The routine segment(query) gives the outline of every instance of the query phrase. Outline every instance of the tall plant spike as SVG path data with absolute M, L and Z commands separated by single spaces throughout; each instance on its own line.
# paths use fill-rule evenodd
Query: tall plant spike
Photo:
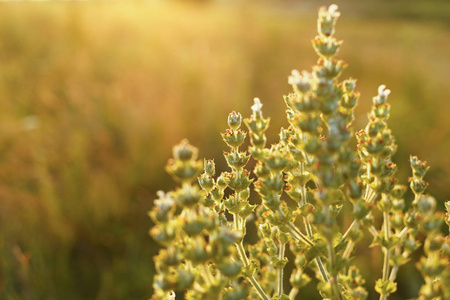
M 293 71 L 287 80 L 293 91 L 284 97 L 289 128 L 281 128 L 278 143 L 267 145 L 266 133 L 271 119 L 263 117 L 262 101 L 255 97 L 250 117 L 243 119 L 240 113 L 232 112 L 228 117 L 228 127 L 221 135 L 228 149 L 223 153 L 229 169 L 217 175 L 214 160 L 197 160 L 198 150 L 185 140 L 175 147 L 166 169 L 181 186 L 167 193 L 160 191 L 149 215 L 155 224 L 149 234 L 163 247 L 155 258 L 156 274 L 153 283 L 155 293 L 152 299 L 175 299 L 176 294 L 184 294 L 186 299 L 270 299 L 285 300 L 302 299 L 302 289 L 313 288 L 309 283 L 316 277 L 315 289 L 323 299 L 366 299 L 370 293 L 378 292 L 380 299 L 386 299 L 397 290 L 396 278 L 401 267 L 414 258 L 413 253 L 423 245 L 423 255 L 414 264 L 425 282 L 419 289 L 418 299 L 450 299 L 450 238 L 444 224 L 450 225 L 450 201 L 445 203 L 446 213 L 440 211 L 436 199 L 425 193 L 428 184 L 424 179 L 429 167 L 415 156 L 410 157 L 412 173 L 409 183 L 415 199 L 406 197 L 407 186 L 398 183 L 396 176 L 397 167 L 392 158 L 397 146 L 388 124 L 390 105 L 388 101 L 391 91 L 381 84 L 373 101 L 366 128 L 358 131 L 353 130 L 354 110 L 359 98 L 355 79 L 338 79 L 347 64 L 335 58 L 342 44 L 335 36 L 335 26 L 340 14 L 336 5 L 320 8 L 317 24 L 318 34 L 311 42 L 319 57 L 316 65 L 309 71 Z M 379 248 L 383 256 L 376 271 L 379 279 L 368 290 L 363 274 L 352 259 L 360 255 L 356 246 L 367 238 L 372 239 L 371 247 Z M 248 222 L 256 223 L 258 241 L 252 245 L 246 242 Z M 248 135 L 250 144 L 246 152 L 242 148 Z M 356 137 L 357 147 L 353 151 L 351 139 Z M 252 159 L 256 163 L 252 171 L 247 166 Z M 292 261 L 287 257 L 288 248 L 293 255 Z M 293 271 L 285 271 L 288 264 L 292 265 Z

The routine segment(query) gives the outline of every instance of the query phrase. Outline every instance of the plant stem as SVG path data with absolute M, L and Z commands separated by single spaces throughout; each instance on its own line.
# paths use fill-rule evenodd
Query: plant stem
M 390 253 L 390 249 L 386 247 L 385 249 L 384 247 L 384 258 L 383 265 L 382 280 L 385 281 L 389 280 L 389 265 Z M 390 237 L 390 227 L 389 214 L 388 210 L 383 212 L 384 230 L 384 236 L 387 241 Z M 387 299 L 387 295 L 385 294 L 381 294 L 379 299 L 381 300 L 385 300 Z M 384 193 L 382 197 L 387 197 Z
M 254 275 L 253 274 L 247 277 L 251 284 L 255 289 L 260 298 L 264 300 L 270 300 L 270 298 L 264 291 L 259 283 L 256 279 Z M 243 238 L 239 243 L 235 243 L 236 248 L 238 252 L 240 259 L 242 262 L 244 266 L 244 268 L 248 267 L 250 264 L 249 260 L 246 254 L 243 244 Z M 233 219 L 234 223 L 235 230 L 239 230 L 239 231 L 243 232 L 243 228 L 241 228 L 239 220 L 240 217 L 236 214 Z M 236 196 L 236 201 L 239 201 L 239 193 L 237 193 Z M 241 225 L 244 226 L 244 224 L 242 221 Z
M 313 246 L 314 244 L 311 240 L 300 231 L 292 222 L 288 222 L 287 225 L 290 230 L 293 237 L 299 241 L 301 241 L 310 246 Z
M 266 300 L 270 300 L 270 298 L 264 291 L 259 283 L 254 276 L 255 275 L 252 275 L 246 278 L 250 279 L 249 280 L 251 284 L 255 289 L 260 298 Z M 243 263 L 244 267 L 248 267 L 250 264 L 249 260 L 245 252 L 243 245 L 243 241 L 239 242 L 241 243 L 236 243 L 235 245 L 238 251 L 239 256 L 241 260 Z
M 278 277 L 277 294 L 280 298 L 283 293 L 283 288 L 284 284 L 283 279 L 284 271 L 284 267 L 278 269 Z M 281 260 L 285 259 L 284 258 L 285 252 L 285 248 L 286 244 L 280 242 L 278 259 Z
M 320 257 L 315 258 L 315 262 L 321 274 L 322 278 L 325 282 L 329 281 L 325 268 Z M 307 218 L 303 218 L 305 226 L 309 239 L 313 238 L 313 233 L 311 224 L 305 219 Z M 302 205 L 306 205 L 307 203 L 306 191 L 306 187 L 302 185 L 301 189 L 302 197 Z M 303 174 L 303 164 L 301 164 L 301 169 Z
M 336 258 L 332 240 L 333 239 L 329 238 L 327 240 L 327 245 L 329 257 L 330 270 L 330 274 L 331 276 L 330 281 L 332 292 L 332 299 L 336 299 L 343 300 L 340 290 L 336 274 L 335 275 L 333 269 L 335 266 L 336 262 Z
M 293 287 L 290 292 L 289 295 L 290 300 L 295 300 L 296 297 L 299 291 L 299 289 L 294 287 Z

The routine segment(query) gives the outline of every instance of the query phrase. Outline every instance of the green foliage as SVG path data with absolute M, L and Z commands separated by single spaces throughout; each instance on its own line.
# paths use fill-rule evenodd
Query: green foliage
M 366 127 L 355 134 L 353 128 L 354 110 L 360 95 L 356 90 L 356 80 L 351 78 L 343 81 L 338 79 L 347 64 L 334 58 L 343 43 L 334 37 L 336 21 L 340 15 L 335 4 L 319 10 L 318 33 L 312 44 L 319 58 L 311 72 L 294 70 L 288 80 L 294 92 L 283 98 L 287 107 L 286 114 L 290 125 L 287 129 L 281 128 L 279 142 L 267 148 L 265 134 L 270 120 L 263 117 L 261 101 L 255 97 L 251 116 L 243 121 L 250 132 L 241 131 L 242 116 L 234 111 L 228 118 L 228 129 L 221 136 L 230 149 L 224 156 L 231 171 L 220 173 L 225 185 L 213 179 L 215 167 L 211 160 L 206 160 L 205 172 L 198 178 L 203 194 L 192 184 L 197 172 L 190 172 L 192 165 L 198 166 L 197 155 L 181 155 L 177 153 L 197 153 L 196 149 L 184 141 L 174 148 L 174 160 L 169 160 L 169 165 L 176 165 L 180 168 L 167 168 L 170 174 L 183 185 L 177 191 L 166 194 L 160 191 L 151 215 L 163 210 L 181 213 L 169 215 L 170 222 L 159 222 L 156 218 L 153 237 L 165 247 L 155 259 L 157 270 L 154 283 L 154 299 L 168 298 L 174 291 L 201 299 L 222 299 L 231 292 L 236 299 L 252 298 L 269 299 L 295 299 L 311 279 L 304 272 L 314 272 L 318 278 L 317 291 L 323 299 L 367 299 L 368 293 L 365 282 L 353 260 L 360 255 L 356 247 L 363 236 L 373 236 L 372 246 L 382 250 L 383 262 L 378 265 L 380 277 L 372 287 L 384 300 L 397 291 L 397 277 L 399 268 L 413 258 L 412 253 L 418 248 L 420 231 L 425 235 L 424 253 L 415 265 L 425 282 L 419 290 L 419 299 L 446 299 L 450 296 L 448 289 L 450 256 L 447 250 L 450 237 L 442 234 L 444 213 L 438 209 L 434 197 L 424 194 L 428 184 L 423 179 L 430 167 L 413 155 L 410 160 L 413 177 L 409 179 L 414 198 L 410 206 L 405 186 L 397 183 L 397 165 L 392 161 L 397 145 L 387 122 L 391 108 L 387 101 L 390 91 L 383 85 L 379 86 L 378 93 L 374 98 Z M 259 239 L 253 246 L 243 243 L 251 217 L 256 221 Z M 294 267 L 290 277 L 291 286 L 285 286 L 285 268 L 289 263 L 286 253 L 286 246 L 290 247 L 294 257 Z M 257 163 L 253 171 L 255 178 L 245 168 L 251 157 L 239 149 L 248 135 L 250 139 L 249 153 Z M 214 244 L 214 236 L 225 231 L 237 237 L 232 241 Z M 250 205 L 250 187 L 251 182 L 261 201 Z M 183 280 L 175 275 L 179 269 L 186 270 L 189 286 L 179 284 Z M 166 257 L 170 253 L 179 258 L 174 265 L 159 257 Z M 351 151 L 351 138 L 354 134 L 357 139 L 357 148 Z M 240 292 L 248 285 L 253 286 L 248 296 Z M 190 198 L 195 190 L 195 200 L 186 205 L 186 198 Z M 350 226 L 342 226 L 341 219 L 350 220 Z M 198 229 L 193 232 L 179 229 L 185 227 Z M 352 205 L 354 210 L 343 210 L 344 206 Z M 208 229 L 201 220 L 210 220 Z M 217 256 L 216 251 L 220 246 L 222 255 Z M 213 195 L 212 190 L 221 191 Z M 228 188 L 231 193 L 223 193 Z

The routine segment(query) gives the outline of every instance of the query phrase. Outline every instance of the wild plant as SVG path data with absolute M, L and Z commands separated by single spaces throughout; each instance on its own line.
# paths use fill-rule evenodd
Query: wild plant
M 230 170 L 216 175 L 214 160 L 199 161 L 197 149 L 184 140 L 173 148 L 173 159 L 169 160 L 166 169 L 181 186 L 167 193 L 160 191 L 149 214 L 155 224 L 149 233 L 163 247 L 155 258 L 154 299 L 175 299 L 175 295 L 185 293 L 185 299 L 273 299 L 284 300 L 301 299 L 302 288 L 310 288 L 311 274 L 318 278 L 317 291 L 323 299 L 367 299 L 370 290 L 353 259 L 359 255 L 356 245 L 369 235 L 373 240 L 371 246 L 380 248 L 383 257 L 374 289 L 384 300 L 397 290 L 396 279 L 399 269 L 412 258 L 412 254 L 420 249 L 422 254 L 415 265 L 424 280 L 418 299 L 450 299 L 450 239 L 444 221 L 450 226 L 450 201 L 446 203 L 446 216 L 433 197 L 424 193 L 428 184 L 423 180 L 429 167 L 415 156 L 410 157 L 412 173 L 409 183 L 414 199 L 406 196 L 407 187 L 396 182 L 397 165 L 391 160 L 397 146 L 387 123 L 390 107 L 387 101 L 390 92 L 383 84 L 378 88 L 365 129 L 354 132 L 352 125 L 355 107 L 359 97 L 354 79 L 337 80 L 346 64 L 334 58 L 342 43 L 334 37 L 336 21 L 340 15 L 336 5 L 319 9 L 318 34 L 311 42 L 319 58 L 311 72 L 294 70 L 287 80 L 294 92 L 284 97 L 289 128 L 280 130 L 279 142 L 268 147 L 265 133 L 271 119 L 263 117 L 261 100 L 255 98 L 250 117 L 243 120 L 239 113 L 233 112 L 228 116 L 228 128 L 221 136 L 229 149 L 223 153 Z M 258 243 L 246 243 L 247 225 L 253 222 L 257 225 Z M 256 161 L 252 173 L 245 168 L 251 157 Z M 240 149 L 248 135 L 251 143 L 246 152 Z M 289 275 L 284 269 L 288 263 L 293 264 Z M 287 252 L 288 247 L 294 258 L 289 262 Z M 357 143 L 355 151 L 351 140 L 355 135 Z M 249 197 L 255 191 L 261 201 Z M 247 132 L 242 129 L 242 122 L 247 126 Z

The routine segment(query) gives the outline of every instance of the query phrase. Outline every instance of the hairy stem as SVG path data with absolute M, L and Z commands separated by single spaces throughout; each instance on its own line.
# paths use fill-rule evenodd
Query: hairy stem
M 385 249 L 384 247 L 384 255 L 383 268 L 382 277 L 383 281 L 387 281 L 389 278 L 389 269 L 390 249 L 386 247 Z M 387 241 L 390 237 L 390 229 L 389 212 L 384 210 L 383 214 L 384 236 Z M 387 299 L 387 295 L 385 294 L 381 294 L 379 299 L 381 300 L 385 300 Z M 383 193 L 383 197 L 387 197 L 384 195 Z
M 256 279 L 254 275 L 253 274 L 248 277 L 247 277 L 251 284 L 255 289 L 259 297 L 264 300 L 270 300 L 270 297 L 265 293 L 260 284 Z M 246 254 L 243 244 L 243 240 L 242 238 L 240 242 L 235 244 L 237 250 L 240 258 L 245 268 L 249 266 L 250 262 Z M 239 221 L 240 216 L 236 215 L 234 215 L 234 222 L 235 230 L 239 230 L 239 231 L 243 232 L 243 228 L 239 228 L 241 227 L 240 225 L 244 226 L 244 223 Z M 236 196 L 236 201 L 239 201 L 239 193 L 237 193 Z
M 284 267 L 278 269 L 278 277 L 277 294 L 279 298 L 283 293 L 284 284 L 283 279 L 284 271 Z M 285 248 L 286 244 L 280 242 L 278 259 L 281 260 L 285 259 L 284 258 L 285 252 Z

